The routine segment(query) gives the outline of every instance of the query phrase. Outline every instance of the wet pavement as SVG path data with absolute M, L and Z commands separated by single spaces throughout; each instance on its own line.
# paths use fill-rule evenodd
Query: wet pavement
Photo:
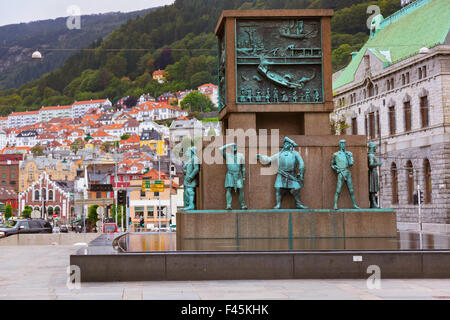
M 450 299 L 450 279 L 409 279 L 405 280 L 389 279 L 381 279 L 381 289 L 369 289 L 365 279 L 353 280 L 244 280 L 222 281 L 173 281 L 94 283 L 82 283 L 79 290 L 70 290 L 66 285 L 68 277 L 66 272 L 69 262 L 69 256 L 78 249 L 74 246 L 39 246 L 27 247 L 0 247 L 0 270 L 5 271 L 0 273 L 0 299 L 10 300 L 17 299 L 43 299 L 47 300 L 72 299 L 94 300 L 115 299 L 138 299 L 165 300 L 178 299 L 185 300 L 236 299 L 240 300 L 255 299 L 294 299 L 298 300 L 317 299 L 350 299 L 354 300 L 381 299 L 430 299 L 439 300 Z

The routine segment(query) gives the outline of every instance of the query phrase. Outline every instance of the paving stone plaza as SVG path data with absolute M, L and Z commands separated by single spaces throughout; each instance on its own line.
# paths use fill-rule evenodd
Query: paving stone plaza
M 349 300 L 416 299 L 450 300 L 450 279 L 381 279 L 381 289 L 368 289 L 366 280 L 251 280 L 215 281 L 172 281 L 138 282 L 82 283 L 80 289 L 69 290 L 66 284 L 68 277 L 66 270 L 69 264 L 69 255 L 75 252 L 80 247 L 70 246 L 10 246 L 0 248 L 0 270 L 10 270 L 0 274 L 0 300 L 34 300 L 38 299 L 51 300 L 77 299 L 84 300 L 119 300 L 126 299 L 139 300 L 143 299 L 154 300 L 213 300 L 296 299 L 336 299 Z

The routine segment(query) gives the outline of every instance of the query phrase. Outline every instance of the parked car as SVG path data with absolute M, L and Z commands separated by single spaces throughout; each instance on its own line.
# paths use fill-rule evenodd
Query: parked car
M 60 232 L 63 233 L 68 233 L 69 229 L 68 229 L 67 225 L 61 225 L 60 228 Z
M 11 219 L 5 223 L 0 226 L 0 238 L 1 238 L 16 234 L 26 234 L 47 233 L 52 233 L 52 227 L 49 222 L 41 219 Z

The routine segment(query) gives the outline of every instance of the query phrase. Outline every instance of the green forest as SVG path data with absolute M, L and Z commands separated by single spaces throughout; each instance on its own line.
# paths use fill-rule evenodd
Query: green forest
M 69 58 L 62 67 L 18 88 L 0 91 L 0 116 L 4 116 L 13 111 L 35 110 L 43 106 L 71 104 L 75 100 L 107 98 L 114 102 L 125 96 L 139 96 L 145 92 L 155 97 L 167 91 L 173 92 L 188 89 L 194 89 L 201 84 L 209 82 L 216 83 L 217 73 L 217 41 L 213 32 L 222 10 L 231 9 L 279 9 L 330 8 L 336 10 L 332 22 L 332 35 L 333 65 L 334 71 L 341 69 L 350 61 L 350 52 L 359 50 L 369 36 L 366 21 L 369 16 L 366 12 L 368 6 L 374 4 L 379 6 L 384 17 L 400 9 L 400 0 L 365 1 L 359 0 L 255 0 L 251 1 L 239 0 L 176 0 L 174 4 L 160 8 L 142 17 L 130 20 L 111 33 L 105 40 L 99 39 Z M 152 72 L 159 69 L 165 69 L 165 75 L 168 81 L 162 84 L 152 80 Z

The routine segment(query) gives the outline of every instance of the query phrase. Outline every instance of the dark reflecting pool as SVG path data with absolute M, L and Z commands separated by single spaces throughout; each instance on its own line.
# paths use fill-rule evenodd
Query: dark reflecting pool
M 310 250 L 440 250 L 445 250 L 450 248 L 450 235 L 440 234 L 432 234 L 426 233 L 422 235 L 416 232 L 399 232 L 396 238 L 307 238 L 285 239 L 201 239 L 184 240 L 177 246 L 176 233 L 132 233 L 126 234 L 119 238 L 116 242 L 118 250 L 124 252 L 156 252 L 179 251 L 279 251 L 293 250 L 295 251 Z

